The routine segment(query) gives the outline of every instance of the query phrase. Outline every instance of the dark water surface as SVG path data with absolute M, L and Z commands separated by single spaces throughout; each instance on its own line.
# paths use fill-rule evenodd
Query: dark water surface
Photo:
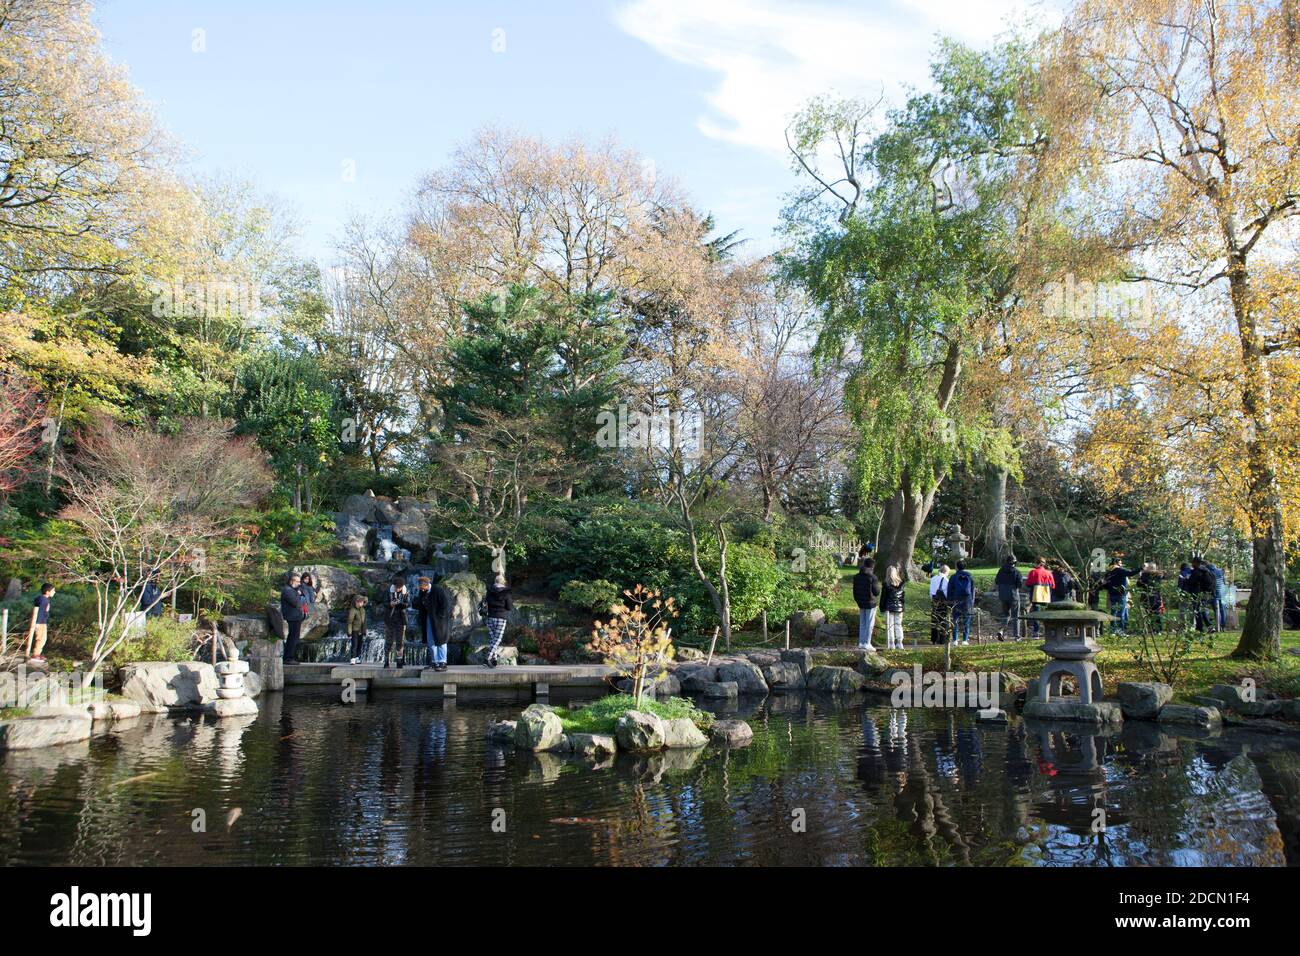
M 263 697 L 258 717 L 222 721 L 152 717 L 86 743 L 0 757 L 0 865 L 312 864 L 667 865 L 789 864 L 1092 865 L 1296 865 L 1300 858 L 1300 757 L 1293 739 L 1232 731 L 1207 739 L 1170 736 L 1149 723 L 1130 722 L 1110 737 L 1022 722 L 1007 726 L 976 724 L 967 712 L 837 705 L 831 700 L 776 697 L 738 709 L 755 729 L 755 743 L 741 750 L 677 751 L 637 759 L 624 754 L 600 764 L 557 755 L 503 751 L 484 740 L 490 721 L 517 716 L 521 702 L 449 702 L 404 690 L 348 706 L 335 693 L 296 689 Z M 193 832 L 199 809 L 207 832 Z

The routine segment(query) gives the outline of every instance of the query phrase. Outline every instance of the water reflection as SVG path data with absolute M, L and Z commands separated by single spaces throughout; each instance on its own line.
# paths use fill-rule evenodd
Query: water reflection
M 1295 865 L 1300 851 L 1300 754 L 1283 739 L 1232 731 L 1192 738 L 1149 723 L 1129 722 L 1117 733 L 1014 719 L 1009 725 L 978 724 L 966 712 L 897 709 L 812 695 L 702 702 L 717 714 L 749 719 L 756 737 L 749 747 L 599 758 L 515 752 L 484 740 L 489 722 L 518 713 L 518 703 L 459 703 L 404 690 L 345 705 L 332 693 L 297 690 L 263 697 L 259 716 L 232 721 L 146 717 L 86 743 L 10 755 L 0 761 L 0 864 L 40 864 L 594 864 Z M 193 811 L 202 809 L 207 826 L 195 833 Z

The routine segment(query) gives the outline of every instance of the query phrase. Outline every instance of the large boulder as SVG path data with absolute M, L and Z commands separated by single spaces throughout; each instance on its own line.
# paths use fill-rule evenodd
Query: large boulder
M 300 640 L 309 642 L 319 640 L 328 635 L 331 625 L 328 608 L 322 603 L 318 602 L 311 605 L 307 618 L 301 623 Z M 268 623 L 272 634 L 282 638 L 287 637 L 287 626 L 281 614 L 279 599 L 269 602 L 267 612 Z
M 1120 705 L 1113 702 L 1105 701 L 1086 703 L 1070 699 L 1060 699 L 1049 701 L 1034 699 L 1026 703 L 1023 712 L 1024 718 L 1051 721 L 1065 721 L 1087 723 L 1098 725 L 1118 725 L 1123 723 L 1123 715 Z
M 500 744 L 513 744 L 517 726 L 517 721 L 504 720 L 494 722 L 489 726 L 487 737 L 489 741 Z
M 1158 716 L 1159 722 L 1163 723 L 1188 725 L 1205 730 L 1212 730 L 1222 726 L 1222 717 L 1220 711 L 1213 707 L 1169 703 L 1162 707 Z
M 516 747 L 526 750 L 537 751 L 545 751 L 554 749 L 559 746 L 564 735 L 561 719 L 547 706 L 534 703 L 525 709 L 516 723 L 514 739 Z
M 371 491 L 364 494 L 357 494 L 346 496 L 339 508 L 339 514 L 349 516 L 363 522 L 378 523 L 378 516 L 376 510 L 376 497 Z
M 692 663 L 680 665 L 674 672 L 680 683 L 682 691 L 686 693 L 700 693 L 706 685 L 716 683 L 718 679 L 718 667 Z
M 818 665 L 808 673 L 807 690 L 825 693 L 851 693 L 863 689 L 866 679 L 850 668 L 824 665 Z
M 848 638 L 848 627 L 846 623 L 838 622 L 824 621 L 815 628 L 814 640 L 819 644 L 837 644 L 844 643 Z
M 477 609 L 479 603 L 486 594 L 486 584 L 471 572 L 459 572 L 443 579 L 440 584 L 447 594 L 449 611 L 448 625 L 449 641 L 461 644 L 466 641 L 471 633 L 482 624 L 483 620 Z
M 242 615 L 226 615 L 221 620 L 221 630 L 239 645 L 247 641 L 247 646 L 251 646 L 252 642 L 258 640 L 264 640 L 270 637 L 270 631 L 266 615 L 246 614 Z
M 747 660 L 741 660 L 720 665 L 718 669 L 718 682 L 734 682 L 740 695 L 765 695 L 768 691 L 768 686 L 762 672 L 758 666 Z
M 699 730 L 690 718 L 683 717 L 671 719 L 663 723 L 664 733 L 664 746 L 671 749 L 680 748 L 702 747 L 706 745 L 708 741 L 704 734 Z
M 250 666 L 250 672 L 257 674 L 260 679 L 261 689 L 267 691 L 279 691 L 284 689 L 283 641 L 278 639 L 268 639 L 264 640 L 254 640 L 250 645 L 246 656 Z
M 614 736 L 601 734 L 576 733 L 569 735 L 570 744 L 575 755 L 586 757 L 603 757 L 615 754 L 618 748 L 617 740 Z
M 715 682 L 701 684 L 698 693 L 703 697 L 709 699 L 734 699 L 738 697 L 738 687 L 736 682 Z
M 361 518 L 340 510 L 335 516 L 336 538 L 339 554 L 352 561 L 362 561 L 368 558 L 371 545 L 372 528 Z
M 713 741 L 731 747 L 745 746 L 752 741 L 753 735 L 752 729 L 749 724 L 742 720 L 736 719 L 725 719 L 716 721 L 710 726 L 709 736 Z
M 427 552 L 430 540 L 429 531 L 429 523 L 430 507 L 413 499 L 402 498 L 397 502 L 396 519 L 393 523 L 393 538 L 398 544 L 414 553 Z
M 212 665 L 205 662 L 191 661 L 187 662 L 139 662 L 125 665 L 120 672 L 122 695 L 140 704 L 142 712 L 165 713 L 171 710 L 192 710 L 218 698 L 219 681 Z
M 1220 710 L 1243 711 L 1246 705 L 1250 703 L 1246 688 L 1239 685 L 1215 684 L 1207 691 L 1205 696 L 1221 702 Z
M 881 681 L 884 674 L 892 669 L 888 661 L 880 653 L 858 653 L 854 669 L 865 678 L 872 681 Z
M 201 708 L 204 713 L 219 718 L 224 718 L 250 716 L 255 716 L 258 711 L 255 701 L 246 696 L 231 698 L 222 698 L 205 702 Z
M 316 585 L 317 605 L 324 605 L 327 610 L 344 610 L 353 595 L 366 593 L 366 589 L 362 581 L 352 574 L 342 569 L 328 565 L 303 565 L 292 568 L 293 572 L 300 574 L 310 573 Z
M 803 671 L 797 663 L 783 661 L 769 665 L 764 670 L 764 676 L 772 693 L 792 693 L 801 691 L 805 689 L 805 677 Z
M 817 609 L 794 612 L 788 620 L 793 634 L 804 637 L 813 635 L 826 620 L 824 611 Z
M 1162 708 L 1172 700 L 1173 690 L 1170 685 L 1158 682 L 1122 682 L 1117 685 L 1117 693 L 1124 717 L 1135 719 L 1155 719 Z
M 636 752 L 662 749 L 665 745 L 665 729 L 663 721 L 654 713 L 630 710 L 622 715 L 617 722 L 615 735 L 619 744 L 623 749 Z
M 805 680 L 808 672 L 813 668 L 811 651 L 805 648 L 781 649 L 779 657 L 782 662 L 795 664 L 799 667 Z
M 80 714 L 37 717 L 24 717 L 0 722 L 0 752 L 15 750 L 24 750 L 76 742 L 88 739 L 92 731 L 92 718 L 83 708 Z

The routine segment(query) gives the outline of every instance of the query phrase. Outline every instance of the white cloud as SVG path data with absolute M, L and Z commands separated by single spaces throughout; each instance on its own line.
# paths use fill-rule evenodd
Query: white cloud
M 717 84 L 706 96 L 708 110 L 697 119 L 697 126 L 706 136 L 774 153 L 785 152 L 783 133 L 790 117 L 811 97 L 826 93 L 873 98 L 883 92 L 894 101 L 906 86 L 921 87 L 928 83 L 928 60 L 938 34 L 981 45 L 1007 30 L 1009 24 L 1025 24 L 1027 0 L 859 0 L 838 6 L 831 3 L 794 0 L 630 0 L 616 9 L 615 20 L 623 30 L 673 60 L 718 74 Z

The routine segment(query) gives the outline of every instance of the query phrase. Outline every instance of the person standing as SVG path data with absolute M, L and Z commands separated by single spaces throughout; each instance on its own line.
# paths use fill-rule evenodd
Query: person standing
M 1226 613 L 1227 585 L 1225 573 L 1221 568 L 1207 561 L 1206 566 L 1214 578 L 1215 586 L 1213 600 L 1215 615 L 1219 631 L 1223 631 L 1226 627 Z
M 161 616 L 162 612 L 162 593 L 156 581 L 155 576 L 151 575 L 146 581 L 141 594 L 139 609 L 146 618 Z
M 510 588 L 503 573 L 498 572 L 493 582 L 489 585 L 483 601 L 489 636 L 489 647 L 485 665 L 489 667 L 497 667 L 497 651 L 503 639 L 509 614 L 514 608 Z
M 1154 633 L 1161 633 L 1163 629 L 1164 602 L 1161 588 L 1164 575 L 1155 562 L 1146 562 L 1137 580 L 1136 587 L 1140 602 Z
M 1196 631 L 1208 632 L 1216 630 L 1217 619 L 1211 617 L 1214 607 L 1215 579 L 1207 564 L 1199 557 L 1193 557 L 1191 571 L 1188 577 L 1187 587 L 1192 599 Z
M 1054 575 L 1048 567 L 1046 557 L 1039 557 L 1036 565 L 1026 577 L 1025 582 L 1030 591 L 1030 597 L 1031 613 L 1046 607 L 1051 603 L 1051 593 L 1056 584 Z M 1035 637 L 1039 634 L 1039 622 L 1035 619 L 1031 619 L 1032 630 Z
M 877 613 L 879 600 L 881 593 L 881 583 L 874 573 L 874 558 L 863 558 L 859 564 L 859 570 L 853 581 L 853 597 L 859 609 L 859 625 L 858 648 L 870 648 L 872 634 Z
M 931 643 L 937 645 L 946 643 L 950 629 L 950 614 L 947 599 L 947 589 L 949 568 L 946 564 L 939 567 L 930 579 L 929 588 L 931 603 Z
M 29 663 L 44 664 L 45 660 L 42 653 L 48 639 L 48 626 L 52 598 L 56 592 L 55 585 L 44 582 L 33 604 L 33 611 L 26 644 Z
M 998 632 L 998 640 L 1002 639 L 1006 631 L 1010 630 L 1017 640 L 1020 636 L 1019 625 L 1019 604 L 1020 590 L 1023 586 L 1023 576 L 1017 567 L 1014 555 L 1009 553 L 1005 558 L 995 577 L 995 584 L 1004 617 L 1004 628 Z
M 418 590 L 412 605 L 417 611 L 420 633 L 428 651 L 428 662 L 437 673 L 447 670 L 447 630 L 443 623 L 447 613 L 447 602 L 443 589 L 433 587 L 432 579 L 422 575 L 418 580 Z
M 958 560 L 955 571 L 947 585 L 947 599 L 952 607 L 952 618 L 953 622 L 952 643 L 969 646 L 969 636 L 971 620 L 973 616 L 975 597 L 974 579 L 967 569 L 965 560 Z
M 367 599 L 364 595 L 358 594 L 354 597 L 347 616 L 347 631 L 351 640 L 351 658 L 350 663 L 357 664 L 361 661 L 365 643 L 367 627 L 366 612 Z
M 296 650 L 300 637 L 302 624 L 306 617 L 309 609 L 301 589 L 301 576 L 295 572 L 291 572 L 286 584 L 282 589 L 280 599 L 280 613 L 286 627 L 284 653 L 284 665 L 297 665 Z
M 384 666 L 389 667 L 394 662 L 399 668 L 404 666 L 404 640 L 407 623 L 407 612 L 411 605 L 411 595 L 403 578 L 397 575 L 388 588 L 385 615 L 385 643 Z
M 1075 600 L 1078 592 L 1078 584 L 1069 570 L 1063 562 L 1057 562 L 1048 569 L 1052 571 L 1054 583 L 1050 590 L 1050 595 L 1053 602 Z
M 905 601 L 905 582 L 897 565 L 891 565 L 886 572 L 881 588 L 881 595 L 879 605 L 885 612 L 886 620 L 887 649 L 904 650 L 903 620 Z
M 1123 633 L 1127 632 L 1129 617 L 1129 579 L 1138 575 L 1138 570 L 1125 568 L 1120 559 L 1116 558 L 1106 575 L 1104 583 L 1108 598 L 1108 611 L 1113 619 L 1109 629 Z
M 316 603 L 317 597 L 316 587 L 313 576 L 309 572 L 305 572 L 302 576 L 300 586 L 300 591 L 306 603 L 309 613 L 312 606 Z

